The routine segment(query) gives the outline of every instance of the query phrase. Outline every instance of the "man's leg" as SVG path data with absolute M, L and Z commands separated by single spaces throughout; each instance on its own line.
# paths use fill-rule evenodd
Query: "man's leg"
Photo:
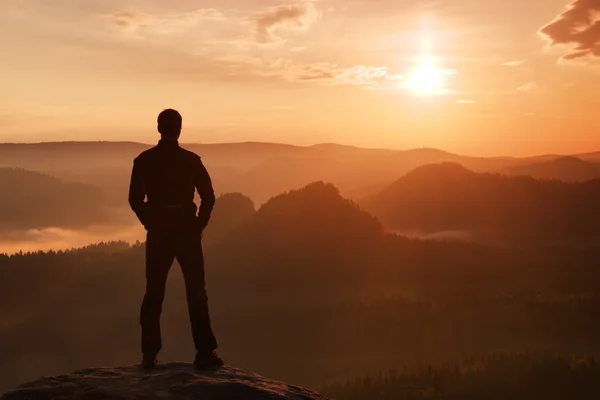
M 162 346 L 160 326 L 160 319 L 165 291 L 167 276 L 175 257 L 175 252 L 173 239 L 163 233 L 157 232 L 148 232 L 146 244 L 146 291 L 141 309 L 140 318 L 140 322 L 142 330 L 142 353 L 146 356 L 154 357 L 160 350 Z
M 181 236 L 177 244 L 177 248 L 176 257 L 181 267 L 185 281 L 189 314 L 195 346 L 198 353 L 204 353 L 209 354 L 217 348 L 217 342 L 212 330 L 209 314 L 208 299 L 205 284 L 204 260 L 200 235 L 186 234 Z

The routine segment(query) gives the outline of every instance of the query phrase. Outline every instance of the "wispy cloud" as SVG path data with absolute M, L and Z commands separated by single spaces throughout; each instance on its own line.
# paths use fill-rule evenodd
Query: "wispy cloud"
M 321 13 L 315 6 L 313 2 L 308 1 L 296 3 L 283 4 L 273 7 L 259 14 L 255 19 L 254 36 L 257 43 L 271 43 L 282 40 L 277 36 L 277 32 L 283 30 L 306 30 L 321 17 Z
M 223 20 L 225 17 L 221 12 L 213 8 L 207 8 L 203 9 L 198 9 L 187 12 L 173 12 L 162 14 L 151 14 L 136 10 L 120 11 L 108 15 L 109 20 L 116 26 L 137 33 L 143 31 L 152 31 L 152 33 L 165 34 L 178 32 L 196 25 L 201 21 L 212 20 Z
M 512 61 L 508 61 L 502 64 L 503 66 L 510 67 L 519 67 L 524 65 L 525 63 L 525 61 L 519 60 L 516 60 Z
M 519 92 L 524 93 L 530 93 L 536 91 L 539 87 L 537 83 L 535 82 L 529 82 L 522 85 L 517 88 L 518 93 Z
M 550 45 L 564 45 L 572 48 L 561 58 L 564 60 L 572 60 L 587 57 L 600 57 L 600 0 L 573 0 L 564 12 L 557 16 L 555 20 L 540 29 L 540 33 L 549 41 Z
M 400 75 L 375 62 L 371 64 L 368 55 L 351 63 L 339 62 L 339 49 L 328 53 L 322 50 L 326 46 L 316 37 L 301 38 L 293 33 L 309 30 L 322 17 L 321 2 L 308 0 L 253 1 L 248 9 L 234 8 L 187 8 L 180 2 L 177 7 L 157 6 L 158 2 L 149 2 L 146 8 L 123 8 L 117 0 L 109 0 L 95 4 L 65 0 L 69 2 L 70 14 L 62 13 L 62 19 L 48 18 L 65 28 L 60 39 L 66 38 L 89 52 L 98 54 L 91 69 L 122 71 L 126 74 L 134 73 L 136 79 L 186 81 L 237 82 L 260 83 L 266 80 L 300 84 L 371 86 L 383 86 L 387 82 L 403 79 Z M 56 2 L 52 7 L 40 0 L 32 0 L 51 11 L 56 11 Z M 79 21 L 77 26 L 66 23 L 66 17 Z M 38 9 L 30 10 L 32 17 L 39 18 Z
M 311 65 L 299 66 L 290 66 L 285 73 L 286 78 L 291 81 L 303 82 L 310 81 L 332 81 L 342 71 L 337 66 L 325 62 L 321 63 L 316 63 Z
M 300 66 L 294 65 L 285 69 L 284 76 L 288 81 L 297 82 L 318 82 L 331 85 L 372 85 L 386 81 L 399 79 L 399 75 L 394 75 L 390 73 L 387 67 L 377 67 L 361 65 L 345 68 L 329 63 L 317 63 L 313 64 Z

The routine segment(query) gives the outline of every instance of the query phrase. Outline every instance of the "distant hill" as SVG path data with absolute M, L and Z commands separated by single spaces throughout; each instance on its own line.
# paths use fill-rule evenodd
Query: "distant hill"
M 301 188 L 316 181 L 338 182 L 354 167 L 333 157 L 284 157 L 268 159 L 249 171 L 241 174 L 235 188 L 254 199 L 259 203 L 264 203 L 272 197 L 291 190 Z
M 199 154 L 210 172 L 217 193 L 241 192 L 248 196 L 258 205 L 285 191 L 294 190 L 314 181 L 332 182 L 344 196 L 357 200 L 380 190 L 411 170 L 427 164 L 447 162 L 458 163 L 475 172 L 500 172 L 512 167 L 558 158 L 552 155 L 523 159 L 508 157 L 474 157 L 459 155 L 436 149 L 424 148 L 402 150 L 365 148 L 329 143 L 306 146 L 256 142 L 209 144 L 185 143 L 184 136 L 182 146 Z M 58 142 L 31 144 L 0 144 L 0 167 L 17 167 L 47 173 L 60 179 L 88 183 L 101 189 L 113 203 L 127 208 L 126 198 L 133 158 L 152 145 L 132 142 Z M 158 140 L 158 136 L 149 136 L 149 141 Z
M 592 152 L 577 154 L 575 156 L 585 161 L 591 162 L 600 163 L 600 151 L 594 151 L 596 152 Z
M 582 182 L 598 178 L 600 178 L 600 163 L 589 162 L 573 156 L 561 157 L 548 161 L 544 161 L 509 167 L 499 172 L 512 176 L 529 176 L 538 179 L 554 179 L 569 182 Z
M 458 163 L 476 172 L 483 172 L 492 171 L 498 168 L 502 168 L 519 163 L 519 160 L 511 157 L 475 157 L 459 155 L 436 149 L 426 148 L 406 150 L 398 153 L 394 156 L 396 160 L 396 168 L 401 167 L 402 173 L 406 173 L 418 167 L 425 165 L 441 163 Z
M 600 239 L 600 186 L 600 180 L 594 180 L 583 183 L 572 183 L 536 180 L 529 177 L 509 177 L 500 175 L 475 173 L 455 163 L 444 163 L 417 168 L 377 194 L 360 203 L 374 215 L 378 217 L 387 228 L 403 232 L 420 232 L 426 234 L 438 232 L 461 232 L 476 235 L 481 238 L 515 241 L 523 240 L 546 242 L 560 241 L 569 239 L 575 242 Z
M 98 188 L 85 184 L 64 182 L 50 176 L 22 169 L 12 168 L 0 168 L 0 186 L 3 192 L 0 198 L 0 230 L 41 228 L 48 227 L 80 227 L 107 222 L 108 212 L 104 194 Z
M 239 191 L 249 196 L 259 204 L 282 192 L 297 189 L 315 181 L 332 182 L 347 198 L 360 199 L 363 193 L 373 193 L 372 188 L 380 189 L 392 182 L 400 175 L 426 164 L 441 162 L 459 162 L 477 171 L 490 171 L 513 164 L 515 160 L 508 158 L 487 158 L 467 157 L 433 149 L 418 149 L 403 151 L 359 148 L 332 144 L 324 144 L 303 148 L 295 154 L 275 156 L 266 159 L 247 171 L 240 173 L 238 177 L 228 182 L 227 191 Z

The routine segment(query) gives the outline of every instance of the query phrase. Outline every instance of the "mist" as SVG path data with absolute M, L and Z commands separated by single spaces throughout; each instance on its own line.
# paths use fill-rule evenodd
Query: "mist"
M 74 248 L 82 247 L 91 243 L 95 243 L 113 241 L 124 241 L 130 243 L 134 243 L 137 241 L 143 241 L 145 236 L 145 230 L 138 224 L 133 225 L 121 226 L 93 226 L 83 229 L 69 229 L 57 227 L 51 227 L 35 229 L 2 232 L 0 243 L 0 253 L 11 254 L 21 252 L 29 252 L 55 250 L 66 250 Z
M 483 239 L 477 237 L 477 235 L 471 232 L 465 231 L 448 231 L 426 232 L 414 230 L 395 230 L 393 229 L 389 231 L 398 235 L 413 239 L 442 241 L 455 242 L 476 242 Z

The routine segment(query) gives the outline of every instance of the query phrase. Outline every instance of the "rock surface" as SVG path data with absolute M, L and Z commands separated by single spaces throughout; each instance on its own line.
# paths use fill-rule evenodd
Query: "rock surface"
M 197 371 L 191 364 L 177 363 L 161 364 L 156 370 L 149 372 L 145 371 L 136 366 L 113 368 L 97 368 L 81 370 L 69 375 L 46 377 L 23 385 L 2 395 L 1 400 L 151 400 L 155 399 L 168 400 L 281 400 L 327 400 L 323 396 L 299 387 L 268 379 L 261 376 L 228 366 L 215 370 Z

